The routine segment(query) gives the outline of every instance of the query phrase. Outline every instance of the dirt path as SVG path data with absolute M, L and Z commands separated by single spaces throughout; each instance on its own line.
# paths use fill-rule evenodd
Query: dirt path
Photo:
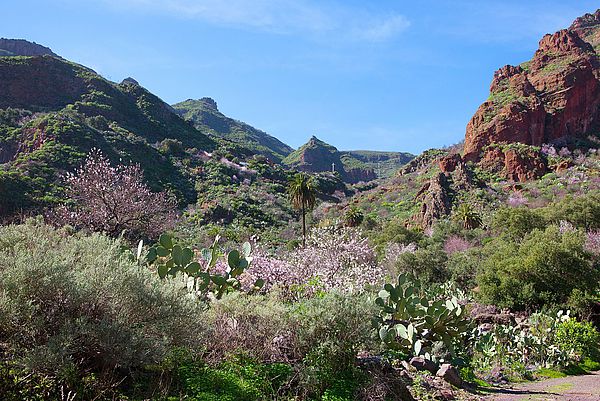
M 579 376 L 573 376 L 562 378 L 545 380 L 538 382 L 514 385 L 509 388 L 498 389 L 491 395 L 484 398 L 487 401 L 600 401 L 600 371 L 592 374 Z

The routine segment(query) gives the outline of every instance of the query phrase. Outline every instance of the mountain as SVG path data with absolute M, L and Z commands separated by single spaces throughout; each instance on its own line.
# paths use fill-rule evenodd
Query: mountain
M 50 48 L 31 42 L 21 39 L 12 39 L 0 38 L 0 56 L 33 56 L 48 55 L 58 57 Z
M 7 213 L 12 209 L 50 204 L 60 199 L 62 174 L 76 167 L 91 148 L 99 148 L 115 162 L 139 163 L 144 170 L 149 183 L 155 190 L 170 188 L 182 203 L 193 202 L 196 198 L 192 168 L 199 163 L 193 161 L 184 168 L 160 147 L 173 141 L 194 155 L 217 149 L 217 143 L 182 119 L 170 106 L 132 80 L 127 80 L 120 84 L 108 81 L 88 68 L 51 55 L 36 56 L 0 56 L 0 186 L 5 196 L 0 197 L 0 214 Z M 29 47 L 18 41 L 21 49 Z M 40 45 L 31 44 L 32 50 Z
M 187 120 L 192 121 L 195 127 L 201 131 L 207 133 L 212 136 L 232 141 L 238 143 L 255 152 L 261 154 L 278 163 L 293 151 L 293 149 L 276 138 L 243 122 L 230 118 L 226 116 L 218 110 L 217 104 L 213 99 L 205 97 L 197 100 L 190 99 L 173 105 L 177 113 Z
M 368 181 L 391 174 L 414 157 L 408 153 L 392 152 L 360 151 L 340 151 L 336 148 L 312 136 L 309 141 L 284 159 L 283 163 L 292 168 L 308 172 L 319 172 L 334 171 L 338 172 L 343 180 L 350 183 L 356 183 L 362 181 Z
M 566 145 L 583 140 L 588 136 L 600 132 L 600 60 L 596 49 L 600 42 L 600 11 L 578 18 L 571 27 L 543 37 L 532 59 L 517 66 L 507 65 L 495 72 L 490 89 L 490 96 L 479 108 L 467 126 L 464 148 L 464 160 L 480 162 L 485 166 L 504 169 L 506 178 L 522 181 L 542 175 L 547 170 L 543 158 L 536 149 L 507 149 L 506 144 L 520 144 L 538 147 L 545 143 Z

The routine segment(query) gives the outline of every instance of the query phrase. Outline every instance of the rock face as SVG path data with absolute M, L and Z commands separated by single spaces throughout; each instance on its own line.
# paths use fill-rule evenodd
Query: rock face
M 438 219 L 446 216 L 450 214 L 452 206 L 452 191 L 445 173 L 439 173 L 431 178 L 429 182 L 425 184 L 417 194 L 416 199 L 422 200 L 421 209 L 415 217 L 415 223 L 424 228 L 429 227 Z
M 50 48 L 31 42 L 21 39 L 12 39 L 0 38 L 0 52 L 0 56 L 37 56 L 46 55 L 58 57 Z
M 529 170 L 528 162 L 520 159 L 516 154 L 485 153 L 490 144 L 507 144 L 516 142 L 536 146 L 566 138 L 580 137 L 595 131 L 600 125 L 600 62 L 594 45 L 600 42 L 600 11 L 577 19 L 570 28 L 546 35 L 541 40 L 532 60 L 517 66 L 505 66 L 495 72 L 490 88 L 490 96 L 479 108 L 467 125 L 464 149 L 464 160 L 475 162 L 497 156 L 499 161 L 506 164 L 506 178 L 521 180 L 536 176 L 538 172 L 519 171 L 520 167 Z M 539 169 L 537 161 L 534 168 Z

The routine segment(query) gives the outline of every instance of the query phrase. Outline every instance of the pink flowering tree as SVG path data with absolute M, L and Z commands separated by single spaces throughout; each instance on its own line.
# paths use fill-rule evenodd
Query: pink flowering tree
M 123 166 L 125 165 L 112 166 L 109 160 L 97 149 L 92 149 L 82 166 L 73 173 L 68 173 L 65 179 L 69 203 L 61 206 L 52 211 L 49 216 L 54 223 L 61 225 L 71 225 L 79 229 L 105 233 L 111 236 L 118 236 L 123 233 L 127 238 L 136 239 L 141 237 L 154 238 L 173 226 L 177 216 L 175 200 L 164 192 L 154 193 L 144 182 L 143 173 L 139 165 Z
M 382 284 L 385 277 L 385 268 L 377 263 L 375 251 L 357 228 L 331 226 L 322 228 L 313 228 L 307 238 L 307 243 L 305 247 L 286 252 L 277 257 L 269 256 L 259 251 L 255 254 L 251 267 L 246 271 L 250 276 L 248 282 L 260 277 L 265 280 L 265 290 L 275 287 L 281 288 L 287 297 L 309 296 L 317 291 L 326 291 L 335 290 L 345 292 L 360 292 L 369 286 L 378 286 Z

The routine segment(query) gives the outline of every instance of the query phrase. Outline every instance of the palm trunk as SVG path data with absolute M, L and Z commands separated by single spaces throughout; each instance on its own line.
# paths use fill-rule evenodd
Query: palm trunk
M 302 208 L 302 220 L 303 238 L 303 248 L 307 247 L 306 246 L 306 229 L 305 212 L 305 208 L 303 203 Z

